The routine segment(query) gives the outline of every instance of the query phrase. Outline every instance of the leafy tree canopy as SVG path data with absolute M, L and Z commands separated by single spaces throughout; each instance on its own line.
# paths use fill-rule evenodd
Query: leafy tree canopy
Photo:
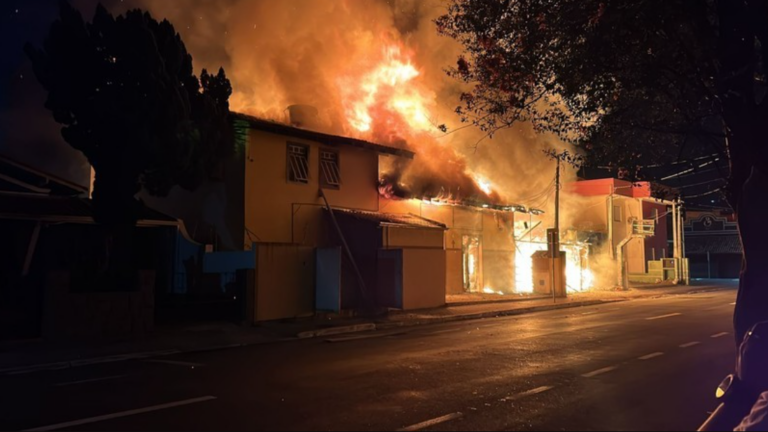
M 752 165 L 768 163 L 760 137 L 766 133 L 765 69 L 764 58 L 768 58 L 768 0 L 451 0 L 448 12 L 436 20 L 439 32 L 460 41 L 466 51 L 448 73 L 470 85 L 457 110 L 465 122 L 472 122 L 488 134 L 522 120 L 531 121 L 538 129 L 553 132 L 588 149 L 589 161 L 622 167 L 630 177 L 642 177 L 641 166 L 677 161 L 684 152 L 691 157 L 729 158 L 733 169 L 731 195 L 734 205 Z
M 199 80 L 193 73 L 192 59 L 179 35 L 167 20 L 158 22 L 147 13 L 137 9 L 115 17 L 100 5 L 91 23 L 86 23 L 79 12 L 63 0 L 59 19 L 53 23 L 41 49 L 27 44 L 25 51 L 32 61 L 37 78 L 48 93 L 46 105 L 62 128 L 62 136 L 73 147 L 83 152 L 94 168 L 96 175 L 93 199 L 96 220 L 107 225 L 134 225 L 137 218 L 136 193 L 143 187 L 153 195 L 165 195 L 175 184 L 193 190 L 213 171 L 220 159 L 232 150 L 232 132 L 228 122 L 228 100 L 232 90 L 224 70 L 212 75 L 203 70 Z

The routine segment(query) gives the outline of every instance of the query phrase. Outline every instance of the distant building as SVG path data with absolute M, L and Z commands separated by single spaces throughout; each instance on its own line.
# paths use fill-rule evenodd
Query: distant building
M 94 223 L 88 187 L 78 185 L 5 157 L 0 156 L 0 253 L 0 339 L 19 339 L 43 337 L 47 339 L 105 339 L 135 336 L 153 329 L 155 309 L 155 290 L 163 291 L 173 281 L 173 260 L 178 221 L 145 207 L 141 211 L 135 235 L 135 262 L 139 270 L 135 283 L 120 293 L 103 278 L 106 258 L 104 229 Z
M 654 197 L 652 184 L 647 182 L 638 182 L 634 183 L 615 179 L 601 179 L 574 182 L 568 185 L 569 191 L 583 199 L 578 207 L 582 210 L 575 215 L 573 220 L 574 228 L 580 231 L 594 233 L 598 246 L 603 246 L 612 257 L 616 258 L 619 246 L 624 245 L 622 252 L 625 256 L 626 270 L 631 280 L 653 282 L 655 278 L 643 278 L 652 270 L 650 262 L 658 262 L 666 258 L 682 257 L 683 250 L 680 246 L 674 248 L 681 240 L 675 240 L 675 222 L 682 227 L 676 203 Z M 637 235 L 648 229 L 653 229 L 653 235 Z M 683 264 L 681 264 L 679 278 L 684 278 Z
M 743 253 L 736 220 L 733 213 L 709 210 L 688 210 L 686 214 L 685 232 L 686 238 L 686 252 L 691 261 L 691 276 L 695 278 L 735 279 L 740 276 L 742 265 Z

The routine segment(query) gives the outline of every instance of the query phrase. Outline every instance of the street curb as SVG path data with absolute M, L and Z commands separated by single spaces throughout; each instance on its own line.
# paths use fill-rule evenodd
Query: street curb
M 609 304 L 635 300 L 661 298 L 669 296 L 686 295 L 729 290 L 734 288 L 702 287 L 685 292 L 677 293 L 604 300 L 590 300 L 498 311 L 491 311 L 472 314 L 457 315 L 408 321 L 369 323 L 335 327 L 303 332 L 294 337 L 240 343 L 217 345 L 186 349 L 173 349 L 98 357 L 93 358 L 6 368 L 0 369 L 0 375 L 17 375 L 35 372 L 57 370 L 99 364 L 166 356 L 170 355 L 195 353 L 216 351 L 256 345 L 287 342 L 345 334 L 410 327 L 501 317 L 524 315 L 533 313 Z
M 361 324 L 347 326 L 332 327 L 324 329 L 308 331 L 297 334 L 297 339 L 305 339 L 329 336 L 352 333 L 369 331 L 373 331 L 377 329 L 377 325 L 373 323 L 367 323 Z
M 524 315 L 533 313 L 600 305 L 630 301 L 627 299 L 612 299 L 610 300 L 595 300 L 540 306 L 502 311 L 493 311 L 471 314 L 448 316 L 436 318 L 430 318 L 422 320 L 405 321 L 386 323 L 380 323 L 376 325 L 376 330 L 383 330 L 424 325 L 439 324 L 452 322 L 467 321 L 481 319 L 511 316 Z
M 489 300 L 467 301 L 454 302 L 446 303 L 446 306 L 451 307 L 473 306 L 476 305 L 503 304 L 517 303 L 521 303 L 551 299 L 551 296 L 539 296 L 541 297 L 525 298 L 515 298 L 503 299 Z
M 17 375 L 41 371 L 58 370 L 90 365 L 117 362 L 138 359 L 166 356 L 183 352 L 179 350 L 163 350 L 159 351 L 143 352 L 108 356 L 85 359 L 42 364 L 26 366 L 15 367 L 0 369 L 0 375 Z

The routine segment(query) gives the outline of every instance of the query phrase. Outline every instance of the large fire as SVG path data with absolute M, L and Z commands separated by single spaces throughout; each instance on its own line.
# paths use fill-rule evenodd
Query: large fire
M 561 244 L 560 251 L 566 253 L 566 286 L 568 292 L 583 292 L 592 289 L 595 281 L 594 275 L 589 266 L 588 244 Z M 537 252 L 547 250 L 547 243 L 543 240 L 534 240 L 530 241 L 516 241 L 515 268 L 515 289 L 517 293 L 531 294 L 535 293 L 532 255 Z
M 403 121 L 412 132 L 425 132 L 435 128 L 429 120 L 429 95 L 412 82 L 421 74 L 399 45 L 390 45 L 383 48 L 380 60 L 359 76 L 341 78 L 340 83 L 342 101 L 349 124 L 359 132 L 372 132 L 375 126 L 375 121 L 387 121 L 389 127 L 394 127 L 398 121 Z
M 409 145 L 417 144 L 422 163 L 417 178 L 405 182 L 401 172 L 383 173 L 380 188 L 381 195 L 388 199 L 397 197 L 418 199 L 433 205 L 472 205 L 479 208 L 511 210 L 514 206 L 499 206 L 500 196 L 486 176 L 471 172 L 463 163 L 451 164 L 457 157 L 449 148 L 442 152 L 424 154 L 425 149 L 431 152 L 441 147 L 434 138 L 435 125 L 430 121 L 429 108 L 434 98 L 418 81 L 420 73 L 405 49 L 398 45 L 388 45 L 369 67 L 340 79 L 339 83 L 347 122 L 358 134 L 391 144 L 395 141 L 404 141 Z M 514 282 L 510 281 L 507 287 L 484 286 L 482 292 L 488 294 L 502 294 L 513 291 L 519 294 L 534 294 L 533 262 L 531 257 L 535 252 L 548 249 L 544 241 L 521 241 L 516 243 Z M 569 292 L 580 292 L 593 288 L 594 278 L 589 268 L 585 245 L 563 243 L 562 251 L 566 252 L 566 284 Z M 465 280 L 474 278 L 476 256 L 469 254 Z

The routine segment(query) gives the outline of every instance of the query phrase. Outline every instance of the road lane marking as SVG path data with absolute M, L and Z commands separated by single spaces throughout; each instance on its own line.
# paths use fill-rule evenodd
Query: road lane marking
M 217 399 L 214 395 L 201 397 L 174 402 L 121 412 L 71 421 L 29 429 L 25 430 L 29 432 L 42 431 L 50 431 L 88 424 L 100 422 L 113 419 L 131 416 L 151 412 L 182 406 L 209 401 Z
M 697 341 L 693 341 L 695 342 L 691 342 L 684 344 L 680 345 L 680 348 L 686 349 L 687 348 L 693 347 L 701 344 L 701 342 Z
M 738 303 L 734 302 L 729 304 L 732 306 L 734 306 Z
M 654 317 L 646 318 L 646 320 L 651 321 L 669 318 L 680 316 L 684 315 L 681 313 L 672 313 L 674 314 L 670 314 Z
M 143 360 L 143 362 L 152 363 L 166 364 L 171 365 L 187 367 L 199 367 L 204 366 L 204 364 L 198 363 L 178 361 L 168 360 L 152 359 L 150 360 Z
M 727 332 L 723 332 L 721 333 L 715 334 L 710 337 L 713 339 L 715 339 L 723 337 L 729 335 L 729 333 Z
M 645 356 L 639 357 L 639 360 L 643 360 L 644 361 L 649 360 L 660 357 L 666 355 L 662 352 L 657 352 L 655 353 L 649 354 Z
M 55 384 L 54 386 L 59 387 L 82 384 L 98 382 L 117 379 L 123 378 L 129 375 L 118 375 L 116 376 L 109 376 L 82 380 L 69 382 L 64 382 Z
M 506 398 L 505 397 L 506 401 L 513 401 L 532 396 L 537 395 L 551 390 L 555 387 L 549 386 L 543 386 Z
M 585 374 L 582 375 L 582 377 L 587 378 L 591 378 L 604 374 L 617 370 L 619 368 L 616 366 L 612 366 L 614 367 L 609 367 L 601 369 Z
M 423 422 L 410 426 L 398 430 L 398 432 L 419 431 L 423 429 L 450 421 L 461 418 L 463 414 L 459 412 L 447 415 Z

